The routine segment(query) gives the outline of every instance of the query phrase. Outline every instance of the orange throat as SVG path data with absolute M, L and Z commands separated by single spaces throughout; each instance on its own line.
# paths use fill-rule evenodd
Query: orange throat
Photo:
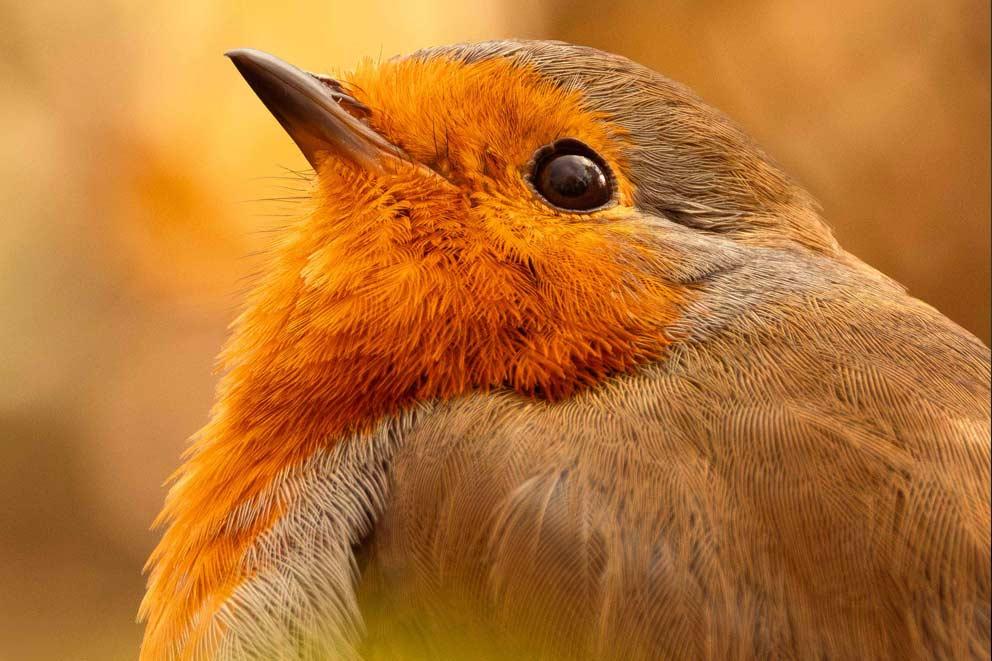
M 197 636 L 197 629 L 249 575 L 243 560 L 246 550 L 280 515 L 286 505 L 278 489 L 278 478 L 315 453 L 421 401 L 444 400 L 474 391 L 505 388 L 524 396 L 557 400 L 663 355 L 666 333 L 686 298 L 653 275 L 652 254 L 631 217 L 632 188 L 617 166 L 618 205 L 590 216 L 554 212 L 534 196 L 521 172 L 536 147 L 561 137 L 577 136 L 622 167 L 622 134 L 605 120 L 584 110 L 578 93 L 562 91 L 503 61 L 466 64 L 438 60 L 392 62 L 378 68 L 365 66 L 351 78 L 356 95 L 374 111 L 369 124 L 437 174 L 426 177 L 413 167 L 384 181 L 335 161 L 326 161 L 316 178 L 312 211 L 284 238 L 222 356 L 223 376 L 212 420 L 198 435 L 184 467 L 177 474 L 159 521 L 169 526 L 148 564 L 152 573 L 141 615 L 149 620 L 144 652 L 151 658 L 180 639 Z M 500 89 L 507 105 L 498 112 L 473 100 L 479 85 Z

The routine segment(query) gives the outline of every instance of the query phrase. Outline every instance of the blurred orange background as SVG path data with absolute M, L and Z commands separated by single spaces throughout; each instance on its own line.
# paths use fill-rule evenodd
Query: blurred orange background
M 6 213 L 0 227 L 0 341 L 5 348 L 0 373 L 0 659 L 132 659 L 142 632 L 133 619 L 143 588 L 141 565 L 158 535 L 147 530 L 165 495 L 161 484 L 178 463 L 186 438 L 206 420 L 215 379 L 211 366 L 269 231 L 294 212 L 292 202 L 258 200 L 293 195 L 270 178 L 307 164 L 221 53 L 238 45 L 262 48 L 315 72 L 348 69 L 364 56 L 384 57 L 442 43 L 512 36 L 569 40 L 624 54 L 687 84 L 735 119 L 819 199 L 843 246 L 899 281 L 988 343 L 990 281 L 989 4 L 979 1 L 788 2 L 517 0 L 479 4 L 454 0 L 270 3 L 81 2 L 28 3 L 0 0 L 0 200 Z

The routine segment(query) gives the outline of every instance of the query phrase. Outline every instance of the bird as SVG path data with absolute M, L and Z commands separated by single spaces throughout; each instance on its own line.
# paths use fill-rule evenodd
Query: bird
M 981 341 L 839 246 L 816 201 L 743 131 L 687 88 L 621 56 L 556 41 L 505 40 L 437 47 L 359 66 L 338 78 L 307 72 L 259 50 L 237 49 L 226 55 L 313 167 L 299 217 L 282 230 L 219 358 L 223 370 L 210 420 L 196 435 L 169 486 L 138 619 L 145 623 L 141 659 L 989 659 L 990 632 L 990 351 Z

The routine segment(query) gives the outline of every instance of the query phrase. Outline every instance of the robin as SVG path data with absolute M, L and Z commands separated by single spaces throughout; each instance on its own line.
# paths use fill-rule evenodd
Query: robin
M 200 431 L 172 485 L 159 521 L 167 529 L 150 559 L 142 659 L 765 659 L 988 659 L 990 641 L 990 352 L 980 341 L 839 247 L 811 198 L 733 124 L 680 85 L 621 57 L 557 42 L 502 41 L 438 48 L 359 68 L 344 81 L 310 74 L 257 50 L 235 50 L 227 55 L 314 167 L 311 201 L 303 218 L 286 230 L 221 357 L 225 369 L 210 422 Z

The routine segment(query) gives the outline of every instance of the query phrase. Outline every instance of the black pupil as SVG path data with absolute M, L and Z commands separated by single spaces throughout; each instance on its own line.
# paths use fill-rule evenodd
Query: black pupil
M 578 197 L 586 193 L 595 179 L 599 176 L 598 170 L 593 163 L 583 156 L 575 155 L 566 155 L 556 158 L 549 166 L 549 181 L 558 194 L 568 197 Z
M 587 210 L 599 207 L 609 201 L 611 194 L 609 183 L 601 167 L 590 158 L 581 154 L 566 154 L 553 155 L 541 165 L 535 183 L 538 192 L 553 205 L 561 208 L 573 210 Z

